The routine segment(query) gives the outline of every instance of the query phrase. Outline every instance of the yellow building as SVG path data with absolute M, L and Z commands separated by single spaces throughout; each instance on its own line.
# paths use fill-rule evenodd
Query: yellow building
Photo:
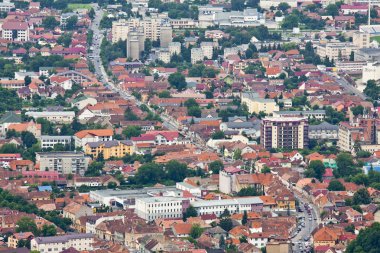
M 279 107 L 277 104 L 274 99 L 272 99 L 260 98 L 258 94 L 253 92 L 245 92 L 247 93 L 242 93 L 241 98 L 241 102 L 246 104 L 248 108 L 249 113 L 255 113 L 257 114 L 261 112 L 261 111 L 267 114 L 271 114 L 275 111 L 279 111 Z
M 295 199 L 293 196 L 289 196 L 285 194 L 282 195 L 278 196 L 277 196 L 276 200 L 277 208 L 279 209 L 288 210 L 295 210 L 296 208 L 296 204 Z
M 88 142 L 85 146 L 85 153 L 88 155 L 92 155 L 95 159 L 101 152 L 103 155 L 104 159 L 108 159 L 112 157 L 122 157 L 126 155 L 127 154 L 131 155 L 135 151 L 133 142 L 128 140 L 116 141 L 118 140 L 113 140 L 111 141 L 110 141 Z

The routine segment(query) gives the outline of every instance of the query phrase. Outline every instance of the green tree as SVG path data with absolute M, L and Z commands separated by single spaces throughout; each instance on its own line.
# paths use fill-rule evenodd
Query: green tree
M 379 240 L 380 236 L 380 223 L 376 222 L 369 227 L 365 229 L 360 230 L 359 234 L 356 239 L 351 242 L 348 246 L 346 250 L 347 253 L 356 253 L 369 252 L 371 253 L 380 252 L 380 244 Z
M 225 247 L 225 243 L 226 245 L 225 240 L 225 239 L 223 235 L 220 237 L 219 243 L 219 247 L 222 249 L 226 248 Z
M 92 177 L 100 176 L 104 165 L 104 162 L 93 161 L 90 165 L 89 165 L 87 170 L 85 172 L 85 176 Z
M 338 167 L 337 171 L 339 176 L 343 177 L 350 176 L 354 174 L 355 174 L 355 166 L 352 155 L 348 153 L 341 153 L 337 156 L 336 160 L 337 166 Z
M 219 174 L 220 171 L 223 170 L 224 166 L 222 162 L 220 160 L 216 160 L 216 161 L 211 162 L 208 166 L 209 171 L 212 171 L 213 174 Z
M 91 20 L 92 18 L 92 21 L 95 17 L 95 12 L 93 8 L 91 8 L 88 14 Z
M 282 11 L 283 12 L 284 12 L 290 8 L 291 8 L 289 4 L 285 2 L 281 2 L 278 6 L 278 9 Z
M 242 225 L 246 225 L 248 221 L 248 218 L 247 211 L 244 211 L 242 219 Z
M 336 180 L 331 180 L 328 186 L 328 190 L 331 191 L 345 191 L 345 187 L 344 186 L 340 181 Z
M 43 225 L 42 229 L 41 230 L 41 235 L 44 236 L 55 236 L 57 234 L 57 230 L 55 226 L 53 225 L 45 225 L 47 224 Z
M 167 174 L 167 178 L 175 182 L 180 182 L 184 180 L 186 178 L 188 169 L 187 170 L 187 165 L 183 163 L 181 163 L 175 160 L 170 160 L 165 166 L 165 167 Z
M 52 30 L 56 27 L 59 26 L 59 21 L 53 16 L 49 16 L 45 18 L 44 18 L 42 22 L 42 25 L 45 29 Z
M 355 226 L 352 224 L 347 225 L 345 228 L 344 228 L 346 232 L 354 233 L 355 231 Z
M 361 105 L 357 105 L 359 106 L 351 107 L 350 109 L 354 116 L 363 115 L 364 109 L 365 108 Z
M 139 120 L 139 117 L 135 114 L 134 113 L 130 107 L 128 107 L 125 111 L 124 116 L 126 121 L 134 121 Z
M 211 136 L 211 138 L 215 140 L 218 139 L 224 139 L 225 137 L 224 132 L 222 131 L 218 131 L 214 132 Z
M 78 17 L 75 15 L 70 17 L 66 20 L 66 23 L 65 28 L 68 30 L 74 30 L 76 27 L 78 21 Z
M 245 1 L 243 0 L 231 0 L 231 9 L 237 11 L 243 11 L 244 9 Z
M 184 75 L 178 72 L 171 74 L 168 79 L 169 82 L 171 86 L 176 88 L 178 91 L 182 91 L 186 89 L 187 85 Z
M 127 126 L 127 128 L 123 130 L 123 134 L 127 137 L 126 138 L 130 139 L 132 137 L 136 137 L 140 135 L 141 135 L 142 131 L 141 132 L 141 127 L 130 125 L 132 126 Z
M 194 224 L 191 228 L 190 235 L 193 239 L 197 239 L 198 238 L 202 235 L 203 231 L 203 228 L 198 224 Z
M 35 144 L 37 143 L 37 139 L 35 137 L 32 133 L 27 131 L 23 131 L 21 134 L 21 139 L 25 147 L 30 148 Z
M 24 216 L 25 217 L 21 217 L 19 221 L 16 224 L 16 232 L 31 232 L 35 235 L 38 235 L 38 229 L 36 224 L 32 218 Z
M 326 14 L 329 15 L 333 16 L 334 17 L 338 15 L 339 15 L 339 9 L 337 5 L 335 4 L 329 4 L 325 9 Z
M 196 209 L 191 205 L 185 210 L 187 211 L 183 214 L 183 218 L 185 222 L 187 219 L 187 218 L 192 217 L 197 217 L 198 215 Z
M 242 188 L 237 194 L 237 196 L 243 197 L 246 196 L 259 196 L 263 195 L 263 192 L 262 191 L 257 189 L 254 187 L 244 187 L 246 188 Z
M 233 224 L 231 219 L 229 218 L 224 218 L 220 220 L 219 225 L 221 228 L 228 232 L 229 231 L 233 228 Z
M 170 98 L 171 96 L 170 92 L 167 90 L 160 92 L 158 95 L 159 98 Z
M 317 179 L 322 180 L 322 177 L 325 172 L 325 167 L 322 161 L 318 160 L 314 161 L 311 161 L 308 167 L 308 170 L 304 174 L 310 177 L 316 177 Z
M 115 182 L 110 182 L 107 184 L 107 188 L 110 189 L 116 189 L 117 185 Z
M 367 84 L 364 90 L 364 94 L 373 99 L 374 100 L 378 100 L 380 95 L 380 86 L 377 85 L 375 80 L 369 80 L 368 79 Z
M 366 188 L 362 188 L 355 192 L 355 193 L 353 197 L 353 205 L 369 204 L 371 203 L 371 199 L 369 194 Z
M 241 160 L 242 158 L 242 153 L 241 149 L 236 149 L 235 151 L 234 149 L 233 155 L 233 159 L 236 160 Z

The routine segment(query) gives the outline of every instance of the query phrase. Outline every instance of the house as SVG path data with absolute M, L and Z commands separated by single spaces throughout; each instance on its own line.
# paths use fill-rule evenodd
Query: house
M 13 171 L 29 171 L 33 170 L 34 164 L 32 161 L 28 160 L 14 160 L 9 163 L 10 170 L 11 169 Z
M 339 236 L 334 230 L 326 226 L 324 226 L 316 231 L 313 236 L 313 239 L 314 247 L 323 246 L 330 246 L 330 247 L 334 246 L 338 242 Z
M 93 250 L 94 237 L 92 234 L 76 233 L 68 234 L 59 236 L 43 237 L 38 237 L 34 238 L 31 242 L 31 250 L 41 252 L 58 253 L 62 252 L 66 249 L 73 248 L 79 251 L 84 251 Z
M 5 136 L 9 126 L 10 125 L 14 123 L 21 123 L 21 115 L 19 115 L 15 113 L 10 111 L 11 112 L 5 112 L 5 113 L 0 119 L 0 136 Z
M 74 222 L 81 217 L 93 214 L 93 210 L 89 207 L 84 205 L 79 204 L 75 202 L 72 202 L 63 208 L 63 216 L 64 218 L 68 218 L 72 220 Z
M 53 76 L 51 77 L 50 78 L 50 83 L 54 86 L 59 86 L 63 88 L 65 90 L 70 90 L 72 87 L 73 83 L 72 79 L 67 77 L 61 76 Z
M 186 223 L 175 223 L 177 224 L 173 224 L 172 227 L 173 234 L 177 237 L 189 237 L 191 232 L 192 224 Z
M 128 140 L 123 140 L 119 141 L 115 140 L 111 140 L 109 141 L 87 142 L 84 148 L 86 156 L 87 155 L 91 155 L 95 158 L 99 156 L 101 154 L 103 155 L 104 159 L 108 159 L 112 157 L 123 157 L 127 154 L 131 155 L 135 151 L 133 142 Z
M 43 118 L 53 123 L 62 124 L 68 124 L 73 122 L 75 116 L 75 112 L 73 111 L 46 111 L 42 112 L 34 111 L 30 111 L 25 113 L 26 116 L 33 117 L 34 119 Z
M 89 142 L 107 141 L 111 141 L 113 137 L 113 129 L 93 129 L 91 130 L 83 130 L 78 132 L 74 135 L 75 145 L 77 147 L 85 148 L 85 145 Z
M 83 96 L 79 96 L 77 97 L 71 101 L 71 106 L 73 107 L 77 107 L 80 111 L 88 105 L 93 105 L 97 104 L 97 100 L 95 98 Z
M 359 222 L 363 221 L 363 215 L 359 212 L 353 209 L 354 208 L 350 208 L 346 210 L 347 220 L 350 222 Z
M 8 237 L 8 247 L 13 248 L 18 248 L 18 244 L 20 240 L 29 240 L 33 239 L 34 236 L 33 233 L 29 232 L 22 232 L 18 233 L 15 233 L 12 235 Z

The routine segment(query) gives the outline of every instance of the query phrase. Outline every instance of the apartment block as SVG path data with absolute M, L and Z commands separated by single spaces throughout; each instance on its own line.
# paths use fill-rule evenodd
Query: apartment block
M 364 48 L 369 48 L 370 46 L 370 35 L 369 33 L 357 31 L 353 33 L 353 45 L 359 48 L 359 49 Z
M 328 42 L 330 43 L 322 44 L 317 44 L 317 53 L 322 59 L 326 57 L 330 59 L 330 60 L 334 59 L 334 61 L 345 59 L 349 60 L 351 53 L 352 52 L 356 52 L 359 48 L 352 43 L 346 42 Z
M 338 146 L 342 151 L 346 151 L 350 152 L 354 150 L 355 144 L 365 145 L 374 144 L 378 143 L 377 139 L 376 120 L 371 118 L 363 118 L 359 119 L 355 119 L 350 122 L 342 122 L 339 124 L 338 141 Z
M 5 39 L 13 41 L 29 41 L 29 37 L 30 31 L 29 25 L 27 22 L 8 20 L 6 20 L 2 25 L 2 38 Z
M 204 60 L 203 50 L 200 48 L 192 48 L 191 51 L 191 62 L 192 64 L 196 64 L 196 63 Z
M 279 111 L 279 107 L 277 104 L 274 99 L 270 99 L 260 98 L 257 93 L 249 92 L 245 92 L 247 93 L 242 93 L 241 98 L 241 102 L 246 104 L 250 113 L 257 113 L 263 112 L 267 114 L 271 114 L 275 111 Z
M 61 174 L 77 174 L 84 175 L 85 171 L 87 170 L 90 159 L 90 157 L 84 156 L 86 155 L 82 152 L 65 151 L 67 152 L 36 152 L 36 166 L 39 166 L 40 170 L 47 171 L 55 171 Z
M 308 147 L 308 119 L 305 117 L 267 117 L 262 120 L 261 131 L 261 143 L 265 149 L 277 148 L 292 149 L 302 149 Z
M 66 145 L 70 145 L 73 137 L 71 136 L 56 136 L 42 135 L 41 138 L 41 148 L 44 149 L 50 148 L 54 148 L 54 145 L 59 144 Z
M 263 201 L 258 197 L 246 197 L 242 198 L 225 199 L 217 200 L 198 200 L 190 203 L 197 211 L 198 215 L 214 214 L 220 216 L 224 211 L 226 209 L 231 213 L 257 212 L 261 212 L 263 208 Z
M 132 60 L 136 60 L 140 59 L 141 55 L 141 54 L 144 50 L 144 41 L 145 43 L 144 29 L 140 27 L 139 29 L 135 29 L 131 31 L 129 31 L 127 39 L 127 58 L 131 58 Z
M 75 111 L 46 111 L 42 112 L 34 111 L 29 111 L 31 112 L 26 112 L 25 115 L 31 117 L 35 119 L 43 118 L 53 123 L 61 124 L 65 124 L 72 123 L 74 119 L 75 115 Z
M 362 71 L 362 82 L 365 83 L 370 80 L 376 80 L 374 81 L 380 80 L 380 63 L 378 62 L 368 62 L 366 66 L 363 66 Z
M 103 154 L 104 158 L 104 159 L 108 159 L 112 157 L 116 157 L 120 158 L 125 156 L 126 154 L 130 155 L 134 153 L 134 145 L 132 141 L 126 140 L 120 141 L 114 140 L 109 141 L 89 142 L 85 145 L 85 154 L 87 155 L 91 155 L 95 158 L 99 156 L 99 154 Z
M 170 43 L 172 42 L 173 32 L 172 27 L 170 25 L 166 25 L 159 28 L 161 29 L 160 34 L 160 47 L 163 48 L 168 48 Z
M 183 214 L 187 209 L 190 205 L 190 200 L 185 198 L 167 197 L 151 197 L 149 198 L 144 198 L 136 199 L 136 204 L 135 211 L 138 216 L 148 221 L 151 221 L 157 219 L 172 218 L 182 218 Z
M 213 42 L 202 42 L 200 45 L 201 48 L 203 53 L 203 56 L 208 59 L 212 59 L 213 53 Z
M 179 42 L 170 42 L 169 45 L 168 49 L 169 49 L 170 56 L 175 55 L 173 54 L 180 55 L 181 53 L 181 43 Z
M 42 237 L 37 237 L 31 240 L 31 251 L 37 251 L 41 253 L 59 253 L 69 248 L 73 248 L 79 251 L 86 251 L 93 250 L 93 244 L 94 242 L 93 235 L 89 234 L 79 233 L 74 234 L 68 234 L 60 236 Z
M 315 119 L 322 120 L 325 118 L 326 114 L 325 110 L 309 110 L 307 111 L 274 111 L 273 113 L 273 117 L 300 117 L 302 116 Z
M 169 63 L 171 59 L 171 55 L 169 49 L 165 48 L 161 48 L 158 52 L 158 59 L 163 62 L 165 63 Z

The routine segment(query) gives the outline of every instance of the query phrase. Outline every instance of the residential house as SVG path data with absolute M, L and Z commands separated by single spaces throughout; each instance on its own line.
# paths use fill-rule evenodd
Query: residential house
M 63 208 L 63 217 L 71 219 L 73 222 L 73 223 L 79 218 L 83 216 L 91 215 L 93 212 L 93 210 L 89 207 L 88 206 L 79 204 L 75 202 L 72 202 Z
M 74 135 L 75 145 L 77 147 L 85 148 L 85 145 L 89 142 L 107 141 L 111 141 L 113 137 L 113 133 L 114 134 L 112 129 L 93 129 L 91 130 L 83 130 L 78 132 Z

